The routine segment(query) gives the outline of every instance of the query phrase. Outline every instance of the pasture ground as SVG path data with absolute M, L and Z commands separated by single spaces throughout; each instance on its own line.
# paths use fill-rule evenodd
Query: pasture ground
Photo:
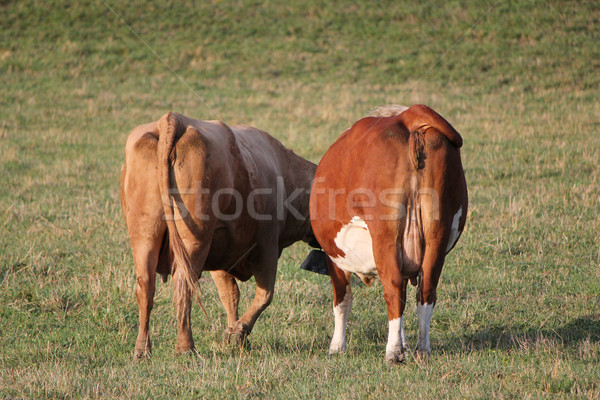
M 600 167 L 600 6 L 595 2 L 523 0 L 419 2 L 333 2 L 181 1 L 0 1 L 0 398 L 338 398 L 342 399 L 433 398 L 600 398 Z M 157 119 L 170 109 L 198 118 L 250 124 L 270 132 L 299 154 L 316 162 L 340 133 L 373 107 L 390 103 L 426 103 L 444 115 L 464 136 L 463 160 L 470 193 L 470 210 L 465 233 L 446 261 L 431 329 L 432 357 L 426 362 L 409 357 L 405 365 L 389 367 L 383 360 L 388 326 L 380 284 L 367 288 L 354 281 L 355 304 L 349 322 L 348 353 L 331 359 L 326 354 L 333 327 L 329 278 L 298 270 L 308 247 L 296 244 L 281 256 L 276 297 L 251 334 L 251 351 L 226 348 L 220 341 L 226 318 L 208 274 L 201 284 L 210 323 L 195 306 L 193 328 L 199 357 L 176 356 L 171 283 L 159 284 L 151 322 L 154 356 L 141 364 L 131 359 L 138 325 L 132 259 L 119 204 L 118 182 L 126 136 L 135 125 Z M 416 344 L 415 291 L 410 289 L 406 324 L 411 344 Z M 252 301 L 252 282 L 242 284 L 242 310 Z

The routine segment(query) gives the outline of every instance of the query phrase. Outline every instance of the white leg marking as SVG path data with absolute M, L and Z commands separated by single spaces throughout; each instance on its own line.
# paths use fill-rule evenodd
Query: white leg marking
M 386 361 L 397 362 L 401 362 L 403 358 L 402 356 L 404 344 L 406 343 L 406 339 L 404 331 L 403 317 L 392 320 L 389 320 L 389 327 L 388 340 L 386 348 Z
M 418 342 L 417 346 L 417 350 L 422 353 L 430 354 L 430 348 L 429 333 L 430 323 L 433 312 L 434 305 L 429 303 L 421 304 L 419 301 L 417 304 L 417 313 L 419 325 Z
M 352 300 L 353 298 L 350 285 L 346 285 L 346 293 L 342 302 L 335 306 L 334 309 L 335 324 L 333 337 L 330 345 L 329 354 L 334 354 L 346 352 L 346 328 L 348 317 L 350 313 L 352 305 Z
M 450 236 L 447 247 L 446 252 L 447 253 L 450 251 L 455 244 L 458 239 L 459 235 L 459 222 L 462 215 L 462 205 L 454 216 L 451 228 Z

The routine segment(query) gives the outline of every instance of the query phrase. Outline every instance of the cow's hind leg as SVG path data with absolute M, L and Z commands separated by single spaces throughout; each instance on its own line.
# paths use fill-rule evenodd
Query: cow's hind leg
M 135 292 L 139 309 L 139 329 L 134 352 L 134 358 L 142 358 L 151 355 L 151 343 L 149 335 L 149 323 L 155 292 L 156 275 L 162 241 L 167 226 L 161 222 L 160 207 L 154 216 L 148 211 L 140 213 L 140 209 L 149 210 L 148 201 L 139 209 L 131 209 L 127 214 L 127 221 L 137 279 Z
M 166 229 L 166 224 L 163 217 L 163 209 L 154 171 L 156 163 L 156 139 L 149 131 L 136 142 L 133 147 L 127 148 L 126 161 L 121 173 L 121 203 L 128 229 L 137 278 L 135 291 L 139 308 L 139 330 L 135 346 L 134 358 L 142 358 L 151 354 L 151 344 L 149 334 L 149 320 L 155 292 L 155 280 L 160 250 Z
M 150 314 L 153 307 L 153 300 L 155 292 L 155 287 L 156 271 L 158 259 L 159 246 L 152 247 L 150 243 L 145 246 L 139 245 L 133 245 L 134 260 L 137 278 L 136 291 L 135 289 L 139 310 L 139 329 L 134 352 L 134 358 L 143 358 L 151 354 L 151 343 L 149 335 L 149 324 Z
M 417 348 L 417 355 L 427 357 L 431 353 L 429 336 L 430 322 L 437 299 L 437 286 L 442 269 L 445 257 L 445 253 L 440 245 L 427 247 L 424 255 L 422 267 L 422 273 L 417 291 L 417 312 L 419 328 Z
M 408 342 L 405 331 L 404 322 L 404 313 L 406 302 L 406 297 L 408 280 L 404 279 L 400 287 L 401 307 L 401 316 L 398 322 L 392 323 L 393 319 L 389 322 L 388 343 L 386 350 L 387 353 L 387 348 L 394 349 L 401 345 L 402 351 L 406 354 L 410 350 Z
M 333 288 L 334 304 L 333 308 L 335 321 L 334 322 L 334 331 L 329 350 L 329 355 L 340 354 L 346 351 L 346 330 L 348 318 L 351 311 L 353 298 L 350 283 L 351 274 L 342 270 L 336 266 L 334 262 L 327 256 L 326 261 Z
M 253 301 L 250 307 L 234 325 L 231 329 L 232 334 L 236 336 L 235 342 L 242 344 L 246 344 L 247 337 L 251 332 L 257 320 L 262 313 L 270 304 L 274 295 L 278 255 L 276 251 L 263 255 L 259 260 L 250 262 L 250 268 L 253 273 L 257 287 Z
M 388 341 L 386 347 L 386 361 L 390 363 L 402 363 L 405 359 L 405 350 L 407 343 L 404 328 L 403 314 L 405 309 L 407 280 L 403 278 L 397 259 L 396 243 L 390 242 L 385 242 L 386 246 L 381 244 L 374 248 L 374 252 L 375 260 L 382 285 L 388 314 Z
M 238 320 L 238 307 L 240 296 L 239 288 L 235 279 L 232 275 L 225 271 L 211 271 L 211 275 L 217 287 L 221 301 L 226 311 L 228 324 L 224 334 L 225 341 L 229 343 L 240 344 L 243 338 L 241 333 L 238 334 L 233 328 Z

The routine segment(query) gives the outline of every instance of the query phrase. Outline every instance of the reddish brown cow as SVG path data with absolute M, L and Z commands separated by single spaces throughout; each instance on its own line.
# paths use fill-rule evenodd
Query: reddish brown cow
M 150 353 L 149 316 L 153 306 L 156 273 L 161 274 L 165 282 L 168 274 L 173 274 L 174 296 L 177 318 L 177 351 L 188 351 L 194 348 L 190 321 L 191 297 L 194 292 L 194 285 L 203 270 L 209 270 L 218 287 L 219 294 L 227 312 L 228 332 L 236 341 L 243 342 L 261 313 L 270 303 L 273 297 L 277 264 L 282 249 L 299 240 L 314 241 L 308 216 L 309 193 L 316 165 L 296 155 L 267 133 L 248 126 L 228 126 L 218 121 L 200 121 L 169 112 L 157 122 L 139 126 L 132 131 L 127 139 L 125 161 L 121 177 L 121 202 L 129 233 L 137 276 L 136 294 L 139 307 L 139 332 L 135 346 L 135 357 L 142 357 Z M 245 281 L 255 276 L 257 288 L 253 303 L 242 317 L 238 318 L 239 291 L 235 278 Z
M 446 254 L 454 247 L 464 227 L 467 213 L 467 189 L 460 156 L 461 136 L 443 117 L 424 105 L 415 105 L 407 109 L 395 107 L 382 110 L 378 116 L 363 118 L 342 134 L 327 152 L 318 165 L 310 199 L 310 212 L 314 234 L 327 255 L 327 263 L 333 286 L 335 328 L 329 351 L 332 355 L 346 350 L 345 336 L 346 324 L 352 303 L 350 276 L 354 272 L 368 285 L 376 275 L 381 281 L 388 312 L 389 328 L 386 358 L 389 362 L 402 362 L 408 345 L 403 324 L 407 282 L 418 283 L 417 296 L 417 311 L 419 323 L 418 353 L 428 355 L 430 351 L 429 336 L 429 325 L 436 299 L 436 289 Z

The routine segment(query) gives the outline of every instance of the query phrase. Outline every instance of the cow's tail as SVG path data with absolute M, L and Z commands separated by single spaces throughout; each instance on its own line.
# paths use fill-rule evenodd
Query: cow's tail
M 426 152 L 425 147 L 426 143 L 425 138 L 427 130 L 433 128 L 446 137 L 454 147 L 460 148 L 463 143 L 462 137 L 441 115 L 425 105 L 414 105 L 398 115 L 398 119 L 406 127 L 410 134 L 409 139 L 409 158 L 415 170 L 419 170 L 425 167 Z M 418 198 L 419 188 L 417 174 L 411 180 L 411 194 L 408 201 L 406 212 L 406 220 L 402 237 L 402 266 L 403 274 L 410 278 L 412 285 L 416 284 L 416 279 L 422 265 L 424 253 L 424 244 L 423 223 L 421 213 L 421 204 Z
M 398 248 L 402 251 L 398 256 L 400 265 L 402 265 L 402 272 L 405 277 L 410 279 L 413 286 L 416 282 L 415 280 L 421 268 L 424 254 L 424 243 L 422 222 L 420 205 L 416 202 L 415 193 L 411 199 L 410 197 L 406 210 L 406 220 L 402 238 L 402 245 Z
M 184 134 L 186 127 L 179 119 L 179 115 L 175 113 L 169 112 L 158 121 L 159 139 L 158 153 L 159 175 L 159 186 L 162 200 L 169 238 L 174 259 L 172 275 L 178 267 L 187 284 L 188 289 L 194 296 L 207 318 L 209 318 L 204 308 L 200 297 L 198 293 L 201 289 L 197 286 L 198 276 L 193 269 L 192 263 L 176 225 L 173 198 L 171 194 L 171 184 L 170 180 L 171 172 L 171 165 L 175 160 L 174 146 L 177 138 Z M 183 289 L 176 286 L 174 290 L 179 290 Z
M 424 167 L 424 161 L 425 157 L 424 148 L 425 143 L 424 136 L 425 132 L 429 129 L 434 128 L 446 137 L 452 144 L 458 148 L 462 147 L 463 141 L 461 136 L 443 117 L 433 110 L 425 105 L 418 104 L 412 106 L 399 114 L 399 119 L 406 127 L 410 133 L 409 145 L 411 161 L 416 170 Z

